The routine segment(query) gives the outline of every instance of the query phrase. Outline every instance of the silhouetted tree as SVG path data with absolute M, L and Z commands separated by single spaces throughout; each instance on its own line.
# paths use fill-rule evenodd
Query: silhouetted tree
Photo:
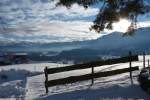
M 105 29 L 109 29 L 109 30 L 113 29 L 112 23 L 119 21 L 121 18 L 125 18 L 129 20 L 131 20 L 131 24 L 128 28 L 126 35 L 132 35 L 137 27 L 137 17 L 146 13 L 150 12 L 150 5 L 145 5 L 149 3 L 150 3 L 150 1 L 148 0 L 61 0 L 56 4 L 59 5 L 63 5 L 67 7 L 68 8 L 70 8 L 72 4 L 76 3 L 85 7 L 86 8 L 90 7 L 89 6 L 100 2 L 104 4 L 101 6 L 100 7 L 99 13 L 97 15 L 95 21 L 94 19 L 94 23 L 90 28 L 90 30 L 94 29 L 98 33 L 104 30 Z

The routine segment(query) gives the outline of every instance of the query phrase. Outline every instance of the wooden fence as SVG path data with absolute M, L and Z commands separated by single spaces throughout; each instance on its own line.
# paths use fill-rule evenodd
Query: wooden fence
M 45 83 L 46 93 L 48 93 L 48 87 L 59 85 L 67 84 L 77 82 L 79 81 L 92 80 L 92 85 L 94 82 L 94 78 L 97 78 L 110 76 L 119 74 L 123 73 L 130 72 L 130 77 L 132 82 L 132 71 L 139 70 L 139 67 L 138 66 L 134 67 L 133 68 L 131 62 L 134 61 L 138 61 L 138 55 L 136 55 L 132 56 L 130 52 L 129 55 L 129 56 L 113 59 L 106 60 L 100 61 L 91 62 L 82 64 L 79 64 L 68 66 L 56 68 L 47 68 L 47 66 L 44 70 L 45 74 Z M 48 74 L 53 74 L 61 72 L 65 72 L 74 70 L 87 69 L 87 68 L 91 68 L 91 74 L 87 74 L 78 76 L 72 76 L 65 78 L 58 79 L 52 80 L 48 80 Z M 127 63 L 125 62 L 129 62 L 129 68 L 126 68 L 114 70 L 102 72 L 98 72 L 94 73 L 94 69 L 95 67 L 99 67 L 103 65 L 109 65 L 121 63 Z

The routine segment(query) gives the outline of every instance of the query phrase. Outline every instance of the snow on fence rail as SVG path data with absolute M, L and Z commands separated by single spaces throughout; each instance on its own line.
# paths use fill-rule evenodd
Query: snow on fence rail
M 139 67 L 138 66 L 134 67 L 132 67 L 132 61 L 138 61 L 138 55 L 131 55 L 131 53 L 129 53 L 129 56 L 113 59 L 105 60 L 104 60 L 92 62 L 81 64 L 79 64 L 68 66 L 57 68 L 49 68 L 48 70 L 47 66 L 44 70 L 45 76 L 45 83 L 46 93 L 48 93 L 48 87 L 59 85 L 67 84 L 76 82 L 81 81 L 89 80 L 91 79 L 92 81 L 92 85 L 94 82 L 94 78 L 97 78 L 110 76 L 119 74 L 123 73 L 130 72 L 131 83 L 132 81 L 132 71 L 139 70 Z M 84 69 L 88 69 L 86 68 L 91 68 L 92 70 L 91 74 L 87 74 L 78 76 L 72 76 L 65 78 L 58 79 L 52 80 L 48 80 L 48 74 L 53 74 L 61 72 L 65 72 L 75 70 Z M 101 72 L 94 73 L 94 67 L 99 67 L 105 65 L 109 65 L 121 63 L 127 63 L 125 62 L 129 62 L 129 68 L 118 69 L 116 70 Z

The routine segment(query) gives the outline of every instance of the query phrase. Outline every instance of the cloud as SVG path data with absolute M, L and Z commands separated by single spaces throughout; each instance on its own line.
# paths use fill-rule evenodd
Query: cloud
M 59 1 L 57 0 L 53 0 L 55 1 L 49 0 L 0 0 L 0 41 L 21 42 L 21 41 L 28 42 L 44 42 L 48 43 L 53 42 L 64 42 L 77 41 L 81 41 L 99 38 L 102 35 L 93 31 L 89 31 L 89 28 L 95 18 L 95 15 L 98 13 L 100 4 L 98 4 L 89 8 L 85 10 L 84 7 L 78 6 L 80 5 L 74 4 L 69 10 L 65 7 L 61 6 L 57 7 L 54 5 Z
M 38 24 L 37 22 L 35 23 L 31 22 L 31 24 L 29 28 L 28 23 L 26 24 L 20 24 L 20 26 L 16 26 L 15 28 L 9 28 L 5 30 L 1 29 L 0 31 L 2 32 L 1 37 L 6 37 L 3 40 L 11 41 L 13 40 L 14 42 L 16 38 L 16 42 L 20 41 L 33 42 L 43 42 L 47 43 L 54 42 L 63 42 L 80 41 L 94 39 L 98 38 L 101 35 L 94 32 L 89 31 L 89 29 L 88 29 L 92 23 L 93 22 L 77 21 L 73 21 L 75 22 L 69 21 L 66 22 L 62 21 L 40 21 Z
M 73 8 L 67 9 L 68 8 L 62 6 L 56 7 L 55 4 L 59 1 L 52 2 L 49 0 L 1 0 L 0 3 L 2 9 L 0 9 L 0 19 L 1 17 L 0 24 L 0 33 L 1 41 L 17 41 L 15 42 L 21 41 L 40 42 L 38 41 L 47 42 L 61 42 L 80 41 L 98 38 L 99 36 L 98 34 L 94 32 L 90 32 L 88 28 L 91 24 L 91 22 L 95 19 L 95 15 L 99 12 L 97 8 L 91 8 L 86 10 L 82 7 L 76 4 L 71 7 Z

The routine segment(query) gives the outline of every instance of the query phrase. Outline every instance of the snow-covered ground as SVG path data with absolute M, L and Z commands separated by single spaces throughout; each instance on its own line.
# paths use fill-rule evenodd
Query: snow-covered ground
M 61 67 L 66 65 L 64 64 L 60 64 L 56 63 L 58 64 L 54 63 L 35 63 L 33 64 L 24 64 L 12 65 L 4 66 L 0 66 L 0 71 L 3 70 L 7 70 L 14 69 L 19 70 L 17 69 L 22 69 L 34 72 L 44 72 L 44 69 L 46 66 L 51 68 L 56 67 Z
M 134 78 L 133 77 L 134 82 L 135 83 L 131 84 L 129 76 L 129 73 L 126 73 L 113 76 L 109 77 L 99 78 L 95 79 L 95 83 L 92 87 L 91 84 L 91 80 L 73 83 L 74 84 L 69 84 L 51 87 L 49 87 L 49 93 L 47 94 L 46 95 L 45 90 L 44 83 L 45 77 L 43 73 L 45 66 L 52 67 L 57 67 L 66 66 L 66 65 L 50 63 L 41 63 L 37 64 L 33 64 L 13 65 L 0 67 L 0 73 L 1 77 L 0 84 L 0 98 L 4 99 L 9 98 L 19 98 L 29 100 L 35 99 L 46 100 L 44 99 L 51 100 L 91 100 L 112 99 L 116 99 L 120 100 L 125 99 L 140 99 L 149 100 L 150 96 L 141 89 L 137 80 L 137 76 L 139 73 L 139 71 L 135 71 L 133 74 Z M 86 74 L 91 72 L 91 69 L 86 69 L 82 70 L 70 71 L 66 73 L 64 72 L 52 75 L 49 75 L 49 80 L 66 77 L 71 76 Z M 104 71 L 118 69 L 125 68 L 129 67 L 129 63 L 122 63 L 124 64 L 119 64 L 103 66 L 96 68 L 95 67 L 95 72 L 100 71 Z M 135 66 L 140 66 L 140 70 L 143 66 L 142 60 L 142 56 L 139 56 L 140 61 L 138 62 L 133 62 L 132 65 Z M 7 80 L 6 77 L 3 76 L 7 76 Z M 148 59 L 148 57 L 145 58 Z
M 28 83 L 27 79 L 30 77 L 32 77 L 38 75 L 43 74 L 43 73 L 45 66 L 52 67 L 50 68 L 54 67 L 65 66 L 61 64 L 49 63 L 37 63 L 35 64 L 25 64 L 15 65 L 1 66 L 0 69 L 0 98 L 21 98 L 21 99 L 25 98 L 25 95 L 28 89 L 26 89 L 26 84 Z

